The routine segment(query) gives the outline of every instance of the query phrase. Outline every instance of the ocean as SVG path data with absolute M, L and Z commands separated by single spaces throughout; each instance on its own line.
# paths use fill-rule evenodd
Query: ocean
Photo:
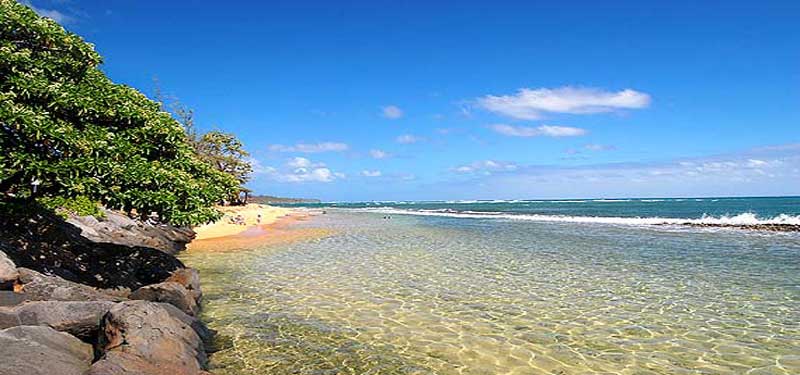
M 530 200 L 472 200 L 450 201 L 385 201 L 363 202 L 336 202 L 312 204 L 298 204 L 293 206 L 323 208 L 327 207 L 366 210 L 391 214 L 410 214 L 434 216 L 471 217 L 476 218 L 492 216 L 515 220 L 642 225 L 655 224 L 706 224 L 739 225 L 776 224 L 800 225 L 800 197 L 762 197 L 744 198 L 676 198 L 598 199 Z
M 218 332 L 223 349 L 212 356 L 212 371 L 221 374 L 799 374 L 800 369 L 800 233 L 689 226 L 685 223 L 754 224 L 800 224 L 800 197 L 777 198 L 728 198 L 334 203 L 303 205 L 303 209 L 327 212 L 297 225 L 295 230 L 326 228 L 331 234 L 318 238 L 218 252 L 187 252 L 182 260 L 201 271 L 205 290 L 203 318 Z

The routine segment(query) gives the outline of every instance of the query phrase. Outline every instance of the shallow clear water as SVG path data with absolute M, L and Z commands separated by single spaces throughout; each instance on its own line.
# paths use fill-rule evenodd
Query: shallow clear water
M 183 260 L 201 271 L 206 294 L 204 317 L 229 345 L 211 358 L 215 374 L 581 374 L 594 373 L 645 374 L 800 374 L 800 236 L 796 233 L 765 233 L 729 230 L 519 221 L 487 218 L 462 218 L 395 215 L 384 221 L 383 214 L 333 210 L 299 226 L 334 228 L 336 233 L 325 238 L 248 250 L 218 253 L 188 252 Z

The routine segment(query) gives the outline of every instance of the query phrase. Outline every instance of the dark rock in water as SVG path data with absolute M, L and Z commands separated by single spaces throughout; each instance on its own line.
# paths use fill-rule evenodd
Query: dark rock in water
M 19 274 L 13 261 L 7 257 L 7 255 L 2 251 L 0 251 L 0 290 L 9 290 L 13 289 L 13 285 L 18 278 Z
M 800 232 L 800 225 L 790 224 L 725 224 L 703 223 L 686 223 L 686 225 L 693 227 L 718 228 L 726 228 L 759 231 L 786 232 Z
M 129 297 L 134 300 L 144 300 L 154 302 L 161 302 L 170 304 L 187 314 L 193 316 L 198 312 L 198 306 L 193 296 L 187 289 L 177 282 L 166 282 L 145 286 L 133 292 Z
M 115 291 L 104 291 L 74 282 L 68 281 L 56 276 L 47 276 L 35 271 L 22 267 L 18 269 L 20 273 L 20 291 L 24 293 L 26 300 L 33 301 L 46 301 L 50 300 L 61 301 L 120 301 L 127 298 L 119 294 L 111 294 Z
M 215 343 L 214 345 L 215 332 L 207 327 L 204 323 L 195 317 L 187 314 L 171 304 L 165 303 L 159 303 L 159 305 L 167 311 L 170 315 L 172 317 L 191 327 L 202 341 L 205 349 L 208 353 L 216 351 Z
M 97 369 L 89 373 L 98 374 L 109 374 L 115 372 L 100 372 L 117 367 L 124 368 L 125 363 L 137 361 L 136 357 L 159 368 L 170 369 L 171 374 L 197 374 L 206 366 L 207 359 L 201 339 L 190 326 L 175 318 L 160 304 L 146 301 L 126 301 L 113 306 L 103 319 L 103 329 L 98 342 L 99 349 L 103 355 Z
M 185 249 L 187 244 L 195 237 L 195 233 L 189 228 L 180 228 L 168 225 L 154 225 L 130 218 L 122 213 L 104 209 L 105 217 L 100 219 L 90 216 L 72 216 L 66 221 L 80 230 L 82 236 L 94 242 L 104 242 L 128 246 L 153 248 L 173 255 Z
M 186 268 L 182 269 L 178 269 L 168 278 L 164 281 L 171 282 L 177 282 L 183 286 L 191 293 L 195 300 L 199 303 L 202 297 L 202 292 L 200 286 L 200 279 L 198 271 L 192 268 Z
M 134 290 L 148 284 L 161 282 L 170 276 L 175 270 L 184 268 L 183 264 L 173 256 L 161 251 L 146 247 L 120 245 L 106 242 L 100 243 L 93 242 L 81 235 L 81 230 L 48 211 L 35 208 L 32 203 L 30 211 L 11 215 L 0 215 L 0 249 L 19 267 L 25 267 L 46 274 L 59 276 L 67 280 L 101 288 L 127 287 Z
M 115 303 L 108 301 L 91 301 L 87 302 L 65 301 L 32 301 L 13 307 L 0 307 L 0 329 L 19 325 L 32 326 L 48 326 L 58 331 L 66 332 L 85 340 L 92 340 L 96 338 L 102 318 Z
M 18 326 L 0 331 L 0 375 L 83 375 L 90 367 L 93 357 L 93 353 L 91 345 L 84 343 L 72 336 L 44 326 Z

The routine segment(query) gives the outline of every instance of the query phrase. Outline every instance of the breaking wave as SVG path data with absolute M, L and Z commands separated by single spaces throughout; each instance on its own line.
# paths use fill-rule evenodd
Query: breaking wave
M 781 225 L 800 226 L 800 215 L 792 215 L 782 214 L 768 218 L 760 218 L 756 214 L 748 212 L 730 216 L 709 216 L 705 215 L 700 218 L 635 217 L 576 216 L 563 215 L 517 214 L 498 212 L 459 211 L 450 209 L 428 210 L 410 210 L 387 207 L 367 208 L 353 209 L 357 211 L 372 212 L 387 214 L 430 216 L 462 218 L 488 218 L 527 221 L 611 224 L 624 225 L 694 225 L 727 226 Z

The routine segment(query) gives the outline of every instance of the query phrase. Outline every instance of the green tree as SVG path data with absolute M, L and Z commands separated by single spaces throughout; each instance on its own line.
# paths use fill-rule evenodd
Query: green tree
M 210 131 L 200 136 L 195 146 L 198 157 L 214 167 L 218 170 L 232 176 L 238 181 L 240 185 L 247 182 L 253 170 L 250 160 L 248 161 L 249 154 L 244 148 L 243 144 L 234 134 L 218 131 Z
M 66 31 L 54 21 L 40 17 L 27 7 L 10 0 L 0 0 L 0 199 L 40 198 L 44 201 L 59 201 L 63 199 L 89 199 L 115 209 L 134 210 L 142 214 L 157 212 L 163 220 L 176 224 L 198 224 L 218 218 L 220 214 L 212 205 L 237 191 L 239 181 L 198 158 L 180 123 L 135 89 L 111 82 L 98 68 L 102 60 L 91 44 Z
M 244 149 L 244 145 L 234 134 L 215 130 L 202 134 L 198 133 L 194 121 L 194 111 L 173 97 L 168 98 L 162 93 L 158 80 L 154 78 L 155 90 L 154 97 L 163 110 L 170 110 L 183 127 L 187 137 L 187 141 L 194 149 L 199 158 L 218 170 L 232 176 L 242 185 L 248 181 L 253 170 L 251 161 L 249 159 L 250 154 Z

